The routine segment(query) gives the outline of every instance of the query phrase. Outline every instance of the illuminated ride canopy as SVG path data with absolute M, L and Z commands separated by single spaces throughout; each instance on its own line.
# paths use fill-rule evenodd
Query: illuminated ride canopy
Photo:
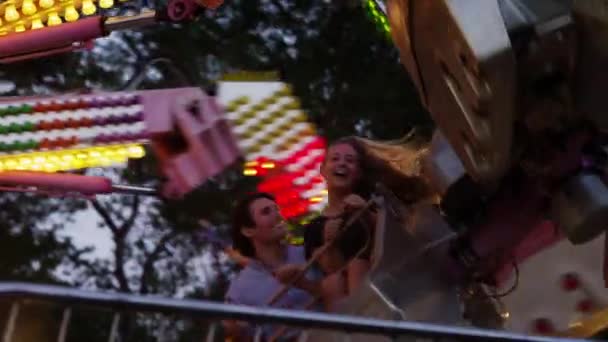
M 218 0 L 170 0 L 159 8 L 149 8 L 150 4 L 146 2 L 141 3 L 132 1 L 95 0 L 0 0 L 0 63 L 10 63 L 18 61 L 38 58 L 71 51 L 92 46 L 91 42 L 118 30 L 132 29 L 162 22 L 181 22 L 193 20 L 205 11 L 218 8 L 224 1 Z M 127 9 L 130 15 L 119 15 Z
M 225 104 L 225 110 L 237 136 L 239 146 L 243 150 L 247 160 L 244 174 L 250 176 L 260 176 L 264 178 L 257 189 L 275 195 L 284 215 L 288 218 L 301 216 L 321 209 L 324 204 L 326 196 L 325 185 L 319 172 L 325 149 L 325 140 L 317 134 L 314 126 L 307 121 L 307 116 L 302 110 L 298 99 L 292 95 L 287 85 L 279 82 L 224 82 L 220 84 L 218 95 L 221 103 Z

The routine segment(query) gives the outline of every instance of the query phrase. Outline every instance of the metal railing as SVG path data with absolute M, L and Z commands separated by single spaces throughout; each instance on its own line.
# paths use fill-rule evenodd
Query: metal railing
M 382 335 L 393 338 L 404 336 L 457 341 L 527 341 L 531 342 L 566 341 L 583 341 L 574 339 L 562 339 L 521 335 L 498 331 L 411 322 L 385 320 L 312 312 L 266 308 L 260 308 L 199 300 L 177 299 L 106 292 L 94 292 L 65 287 L 12 282 L 0 283 L 0 299 L 11 300 L 12 304 L 3 336 L 3 342 L 10 342 L 19 311 L 20 301 L 25 300 L 47 301 L 65 307 L 60 325 L 58 341 L 64 341 L 70 321 L 72 307 L 92 307 L 114 311 L 110 340 L 114 340 L 121 312 L 145 312 L 187 316 L 191 318 L 222 320 L 240 320 L 256 323 L 284 325 L 313 329 L 324 329 L 344 331 L 350 333 L 360 333 Z

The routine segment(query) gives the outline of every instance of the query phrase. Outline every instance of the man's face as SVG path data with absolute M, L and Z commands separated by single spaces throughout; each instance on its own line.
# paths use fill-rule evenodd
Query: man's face
M 285 220 L 281 214 L 279 208 L 275 202 L 266 198 L 259 198 L 252 202 L 249 209 L 250 213 L 256 227 L 248 227 L 244 229 L 244 234 L 253 240 L 257 241 L 264 244 L 282 241 L 285 237 L 287 233 Z

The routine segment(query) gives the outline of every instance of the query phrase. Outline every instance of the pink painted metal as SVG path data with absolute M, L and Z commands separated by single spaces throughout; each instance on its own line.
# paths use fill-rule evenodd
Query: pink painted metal
M 53 173 L 26 171 L 6 171 L 0 173 L 0 185 L 19 187 L 34 187 L 52 191 L 69 192 L 75 192 L 87 195 L 110 193 L 113 189 L 112 184 L 110 179 L 104 177 L 94 176 L 89 176 L 66 173 Z
M 47 55 L 50 53 L 57 53 L 76 48 L 75 43 L 83 43 L 104 36 L 103 23 L 103 18 L 99 16 L 85 18 L 72 23 L 67 23 L 38 30 L 29 30 L 24 32 L 11 34 L 5 36 L 0 39 L 0 62 L 5 63 L 12 62 L 16 60 L 32 58 L 32 56 Z
M 206 95 L 200 88 L 183 88 L 169 90 L 141 92 L 141 100 L 144 107 L 144 120 L 163 173 L 168 179 L 162 191 L 163 195 L 170 198 L 181 197 L 196 188 L 209 178 L 215 176 L 239 158 L 241 154 L 229 124 L 222 116 L 222 111 L 214 98 Z
M 558 242 L 565 237 L 561 230 L 546 218 L 546 209 L 547 201 L 546 188 L 552 184 L 559 184 L 560 180 L 576 171 L 581 164 L 582 156 L 581 152 L 583 145 L 588 141 L 589 135 L 583 133 L 571 137 L 567 143 L 566 148 L 547 165 L 549 172 L 540 178 L 528 178 L 524 183 L 519 185 L 520 190 L 513 191 L 506 189 L 496 196 L 488 209 L 488 216 L 484 223 L 474 229 L 471 236 L 471 247 L 481 260 L 480 271 L 489 277 L 488 281 L 499 286 L 507 280 L 513 270 L 514 264 L 520 264 L 528 258 Z
M 167 6 L 167 14 L 170 19 L 177 22 L 187 20 L 191 20 L 195 18 L 197 10 L 199 9 L 199 4 L 194 0 L 170 0 Z
M 506 195 L 494 201 L 488 211 L 488 218 L 484 224 L 476 228 L 471 239 L 471 246 L 481 261 L 480 272 L 490 276 L 489 282 L 499 286 L 508 279 L 514 263 L 520 263 L 529 257 L 563 238 L 551 223 L 545 220 L 542 209 L 544 203 L 544 199 L 540 192 L 535 190 L 533 186 L 523 187 L 528 190 L 515 195 Z

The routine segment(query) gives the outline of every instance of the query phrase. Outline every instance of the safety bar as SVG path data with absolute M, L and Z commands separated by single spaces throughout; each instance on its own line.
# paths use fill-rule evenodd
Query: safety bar
M 279 309 L 253 307 L 220 303 L 202 300 L 176 299 L 107 292 L 95 292 L 66 287 L 13 282 L 1 282 L 0 287 L 0 298 L 19 299 L 33 299 L 65 304 L 67 306 L 93 306 L 97 308 L 118 311 L 152 312 L 168 314 L 175 314 L 207 319 L 222 320 L 230 319 L 267 324 L 278 324 L 296 326 L 304 328 L 339 330 L 355 333 L 376 334 L 394 337 L 402 335 L 431 338 L 452 339 L 456 341 L 524 341 L 528 342 L 571 341 L 584 341 L 579 339 L 529 336 L 498 331 L 423 323 L 374 319 L 342 315 Z

